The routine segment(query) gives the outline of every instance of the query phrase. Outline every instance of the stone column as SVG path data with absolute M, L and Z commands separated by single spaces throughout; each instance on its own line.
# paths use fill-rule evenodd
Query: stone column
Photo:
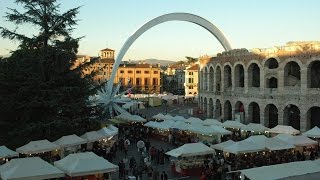
M 264 118 L 264 109 L 260 109 L 260 124 L 264 125 L 265 126 L 266 126 Z
M 283 120 L 284 115 L 284 111 L 285 107 L 280 106 L 279 108 L 278 106 L 278 125 L 285 125 L 284 122 L 284 118 Z
M 232 93 L 234 91 L 235 87 L 235 80 L 234 73 L 235 75 L 234 69 L 233 67 L 231 74 L 232 78 L 231 76 L 232 82 Z
M 249 88 L 248 81 L 249 83 L 248 78 L 248 69 L 247 71 L 245 67 L 243 67 L 244 69 L 244 93 L 247 94 L 248 92 L 248 86 Z
M 265 72 L 264 67 L 261 67 L 260 70 L 260 94 L 264 94 L 265 92 L 264 93 L 265 89 L 265 83 L 266 85 L 265 79 L 265 75 L 264 77 Z
M 300 131 L 303 132 L 304 132 L 310 129 L 310 122 L 308 122 L 308 115 L 307 111 L 309 111 L 304 108 L 301 108 L 300 111 Z
M 306 95 L 307 93 L 307 85 L 308 81 L 307 77 L 308 79 L 308 73 L 307 75 L 308 68 L 306 67 L 301 67 L 300 75 L 301 75 L 300 85 L 301 87 L 301 93 L 302 95 Z
M 284 86 L 284 70 L 282 69 L 281 68 L 278 72 L 278 94 L 281 95 L 283 94 Z

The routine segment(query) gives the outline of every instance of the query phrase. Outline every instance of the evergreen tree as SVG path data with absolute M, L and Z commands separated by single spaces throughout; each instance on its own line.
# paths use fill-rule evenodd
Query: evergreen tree
M 31 140 L 48 138 L 46 139 L 53 140 L 61 136 L 74 133 L 80 134 L 90 129 L 98 128 L 97 122 L 91 118 L 94 110 L 88 106 L 87 102 L 88 96 L 92 94 L 94 90 L 91 85 L 92 83 L 92 78 L 96 72 L 89 74 L 83 74 L 83 70 L 89 66 L 93 61 L 76 66 L 76 55 L 80 38 L 75 38 L 71 37 L 71 33 L 77 23 L 76 16 L 79 11 L 79 7 L 71 9 L 63 13 L 59 12 L 59 5 L 56 0 L 16 0 L 15 2 L 21 5 L 25 11 L 21 12 L 15 9 L 8 8 L 9 11 L 4 18 L 18 26 L 22 26 L 26 24 L 31 24 L 39 30 L 36 34 L 30 37 L 23 34 L 19 34 L 16 30 L 12 31 L 4 27 L 0 27 L 1 37 L 19 41 L 19 48 L 8 58 L 3 58 L 0 62 L 0 124 L 2 129 L 0 133 L 0 141 L 11 140 L 3 143 L 9 143 L 16 142 L 12 145 L 21 145 Z M 13 141 L 13 139 L 19 139 L 20 141 Z

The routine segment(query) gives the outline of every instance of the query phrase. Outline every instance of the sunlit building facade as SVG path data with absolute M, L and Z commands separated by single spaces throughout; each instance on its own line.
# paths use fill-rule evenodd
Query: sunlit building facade
M 289 42 L 284 46 L 265 49 L 237 49 L 221 53 L 214 57 L 202 59 L 200 61 L 199 107 L 205 112 L 209 118 L 216 118 L 222 121 L 229 120 L 238 120 L 246 124 L 251 123 L 261 123 L 267 127 L 271 128 L 277 125 L 289 125 L 302 131 L 306 131 L 315 126 L 320 126 L 320 42 Z

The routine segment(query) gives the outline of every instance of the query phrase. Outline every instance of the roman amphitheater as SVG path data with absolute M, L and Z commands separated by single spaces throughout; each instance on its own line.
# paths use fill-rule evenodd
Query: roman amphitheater
M 221 121 L 237 119 L 246 124 L 251 123 L 261 123 L 267 127 L 271 128 L 277 125 L 289 125 L 302 131 L 306 131 L 316 125 L 320 128 L 320 42 L 289 42 L 284 46 L 265 49 L 237 49 L 224 52 L 219 54 L 215 57 L 200 57 L 199 97 L 199 106 L 207 116 L 209 118 L 221 119 Z

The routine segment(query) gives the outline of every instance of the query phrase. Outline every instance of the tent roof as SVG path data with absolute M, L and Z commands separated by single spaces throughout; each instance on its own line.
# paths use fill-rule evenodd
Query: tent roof
M 111 137 L 117 134 L 118 132 L 118 130 L 113 130 L 115 129 L 110 128 L 110 126 L 106 127 L 104 127 L 97 131 L 97 133 L 98 133 L 104 136 L 105 137 Z
M 260 151 L 264 151 L 266 149 L 264 145 L 254 143 L 254 142 L 247 141 L 243 140 L 244 141 L 240 141 L 236 142 L 233 144 L 224 148 L 223 151 L 235 154 L 246 153 L 256 152 Z
M 251 142 L 258 144 L 262 146 L 265 146 L 267 137 L 263 135 L 253 135 L 255 136 L 251 136 L 245 139 L 244 141 Z
M 32 154 L 46 152 L 55 150 L 59 149 L 59 146 L 45 139 L 46 140 L 31 141 L 27 144 L 16 149 L 16 152 L 24 154 Z
M 245 126 L 245 125 L 237 121 L 234 121 L 228 120 L 223 123 L 222 124 L 223 127 L 232 128 L 238 128 L 239 129 Z
M 196 123 L 201 124 L 204 122 L 200 119 L 195 117 L 191 117 L 187 119 L 185 119 L 185 122 L 192 123 Z
M 164 115 L 162 113 L 158 113 L 158 114 L 153 116 L 153 118 L 158 119 L 163 119 Z
M 194 143 L 184 144 L 184 145 L 170 151 L 166 152 L 166 154 L 175 157 L 185 157 L 194 156 L 210 154 L 215 154 L 215 150 L 207 146 L 200 142 L 198 143 Z
M 14 151 L 13 151 L 5 146 L 0 146 L 0 158 L 12 157 L 20 155 L 16 152 Z
M 215 125 L 222 126 L 222 123 L 219 121 L 215 119 L 207 119 L 203 121 L 203 124 L 206 125 Z
M 13 159 L 8 162 L 0 167 L 0 168 L 1 179 L 5 180 L 10 179 L 29 180 L 27 179 L 48 179 L 53 178 L 64 177 L 64 173 L 57 168 L 53 166 L 47 162 L 38 157 L 31 157 L 29 158 L 25 158 Z
M 275 133 L 282 134 L 280 133 L 287 134 L 291 134 L 295 135 L 296 134 L 300 134 L 300 131 L 293 128 L 294 127 L 283 125 L 277 125 L 277 126 L 269 130 L 267 130 L 271 133 Z
M 294 162 L 281 164 L 266 166 L 255 168 L 240 170 L 245 176 L 252 180 L 263 180 L 280 179 L 298 176 L 301 176 L 313 173 L 319 173 L 320 171 L 320 165 L 312 161 L 297 161 L 299 162 Z M 309 179 L 305 177 L 304 177 L 302 178 Z
M 178 121 L 174 123 L 171 127 L 172 128 L 182 130 L 189 130 L 190 128 L 190 124 L 184 123 L 186 122 Z
M 233 140 L 229 140 L 218 144 L 211 145 L 211 148 L 216 149 L 222 151 L 223 151 L 224 148 L 229 146 L 235 143 Z
M 174 116 L 172 119 L 172 120 L 177 121 L 185 121 L 186 119 L 182 116 Z
M 320 128 L 316 126 L 314 127 L 308 131 L 307 131 L 304 133 L 302 134 L 309 137 L 317 138 L 320 138 Z
M 266 141 L 266 148 L 270 150 L 279 150 L 290 149 L 295 148 L 295 146 L 284 141 L 275 137 L 271 138 L 267 138 Z
M 302 135 L 297 136 L 293 136 L 288 134 L 279 134 L 276 136 L 275 137 L 280 139 L 292 145 L 299 146 L 305 146 L 314 145 L 318 144 L 318 142 L 310 139 L 310 138 L 307 137 Z
M 61 147 L 67 147 L 76 146 L 78 145 L 87 143 L 87 140 L 79 137 L 80 136 L 78 136 L 74 134 L 70 135 L 64 136 L 53 142 L 57 145 Z
M 266 127 L 261 124 L 255 123 L 249 123 L 249 124 L 244 126 L 244 127 L 241 128 L 241 130 L 250 131 L 263 132 L 267 130 L 268 130 L 270 129 Z
M 209 127 L 212 128 L 214 130 L 214 134 L 227 135 L 233 134 L 232 133 L 232 132 L 228 130 L 227 130 L 224 128 L 220 126 L 212 125 Z
M 96 131 L 89 131 L 91 132 L 87 132 L 80 137 L 84 139 L 85 139 L 89 142 L 93 142 L 98 141 L 104 138 L 105 137 Z
M 98 156 L 92 152 L 86 152 L 82 153 L 70 154 L 69 155 L 62 159 L 58 161 L 54 162 L 54 165 L 63 171 L 68 175 L 72 177 L 76 176 L 80 176 L 96 174 L 111 172 L 117 171 L 118 170 L 118 166 L 111 163 L 103 158 L 99 156 Z
M 173 117 L 169 114 L 165 114 L 167 115 L 164 115 L 163 120 L 172 120 Z
M 122 113 L 114 118 L 118 119 L 123 120 L 131 122 L 145 122 L 147 121 L 143 118 L 137 115 L 133 115 L 129 113 L 125 112 L 127 113 Z

